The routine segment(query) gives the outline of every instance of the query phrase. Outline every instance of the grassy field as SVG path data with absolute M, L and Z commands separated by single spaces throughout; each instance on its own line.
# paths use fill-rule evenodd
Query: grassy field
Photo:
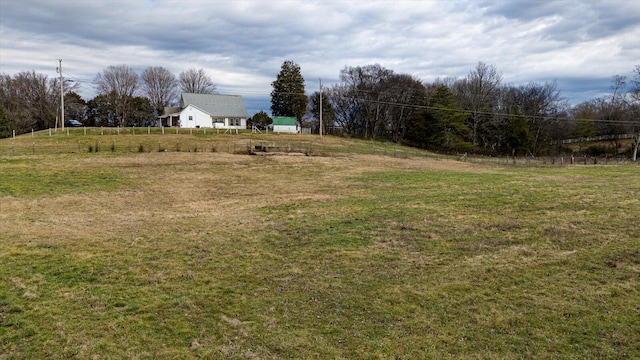
M 40 131 L 0 141 L 0 156 L 68 154 L 96 153 L 117 155 L 150 152 L 221 152 L 235 154 L 247 154 L 254 149 L 256 145 L 274 146 L 281 152 L 295 152 L 313 155 L 327 155 L 344 153 L 375 154 L 396 157 L 436 157 L 435 155 L 413 148 L 399 146 L 395 144 L 352 139 L 348 140 L 331 137 L 324 137 L 321 142 L 319 136 L 293 134 L 253 133 L 249 130 L 244 130 L 237 133 L 213 129 L 139 128 L 68 128 L 64 131 L 58 130 Z
M 27 137 L 0 140 L 0 149 L 41 140 L 51 153 L 0 154 L 0 359 L 220 358 L 245 359 L 321 358 L 342 359 L 519 359 L 523 358 L 602 359 L 640 358 L 640 168 L 636 165 L 613 166 L 515 167 L 468 163 L 438 158 L 363 154 L 358 149 L 372 145 L 327 137 L 321 145 L 341 150 L 314 156 L 248 156 L 219 151 L 99 151 L 55 152 L 56 139 Z M 103 141 L 125 148 L 134 135 L 120 135 Z M 220 135 L 207 138 L 208 143 L 231 144 L 237 140 Z M 75 147 L 81 138 L 65 139 Z M 161 141 L 148 134 L 150 145 Z

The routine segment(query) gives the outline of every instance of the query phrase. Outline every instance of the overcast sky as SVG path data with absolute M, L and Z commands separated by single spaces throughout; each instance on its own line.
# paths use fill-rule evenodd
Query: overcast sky
M 600 96 L 609 91 L 612 75 L 629 75 L 635 65 L 640 65 L 640 0 L 573 1 L 533 0 L 395 1 L 296 1 L 256 0 L 252 1 L 94 0 L 0 0 L 0 73 L 11 74 L 30 69 L 54 77 L 61 58 L 65 76 L 80 82 L 80 93 L 86 100 L 95 96 L 94 76 L 110 65 L 128 65 L 140 73 L 148 66 L 162 66 L 177 74 L 190 68 L 204 68 L 212 77 L 221 94 L 242 94 L 250 114 L 263 110 L 269 112 L 271 85 L 285 60 L 291 60 L 300 65 L 308 93 L 318 90 L 318 78 L 328 85 L 338 81 L 339 71 L 345 67 L 378 64 L 397 73 L 408 73 L 428 83 L 443 77 L 463 78 L 480 61 L 493 65 L 502 73 L 504 82 L 516 85 L 532 82 L 557 81 L 562 96 L 574 104 Z

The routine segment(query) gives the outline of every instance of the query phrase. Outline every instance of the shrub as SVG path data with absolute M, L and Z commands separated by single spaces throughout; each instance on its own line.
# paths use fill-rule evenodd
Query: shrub
M 595 144 L 597 145 L 592 145 L 585 149 L 585 154 L 591 156 L 601 156 L 606 154 L 610 152 L 609 151 L 605 146 L 600 144 Z

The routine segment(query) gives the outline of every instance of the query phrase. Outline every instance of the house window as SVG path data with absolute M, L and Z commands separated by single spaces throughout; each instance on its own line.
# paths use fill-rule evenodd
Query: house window
M 188 120 L 191 121 L 193 120 L 193 116 L 190 115 Z

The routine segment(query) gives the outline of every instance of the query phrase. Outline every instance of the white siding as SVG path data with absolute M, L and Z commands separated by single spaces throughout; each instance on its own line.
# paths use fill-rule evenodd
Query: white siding
M 198 127 L 203 128 L 212 128 L 213 126 L 212 119 L 210 115 L 206 113 L 191 105 L 188 105 L 180 114 L 180 128 L 194 128 Z
M 246 129 L 246 118 L 242 117 L 214 117 L 192 105 L 189 105 L 180 112 L 180 127 L 185 128 L 194 128 L 198 127 L 203 128 L 234 129 Z
M 223 118 L 216 118 L 219 119 L 216 123 L 215 121 L 213 126 L 216 128 L 225 129 L 246 129 L 246 118 L 230 117 L 225 117 Z
M 274 125 L 273 128 L 273 132 L 280 133 L 296 133 L 298 132 L 297 125 Z

